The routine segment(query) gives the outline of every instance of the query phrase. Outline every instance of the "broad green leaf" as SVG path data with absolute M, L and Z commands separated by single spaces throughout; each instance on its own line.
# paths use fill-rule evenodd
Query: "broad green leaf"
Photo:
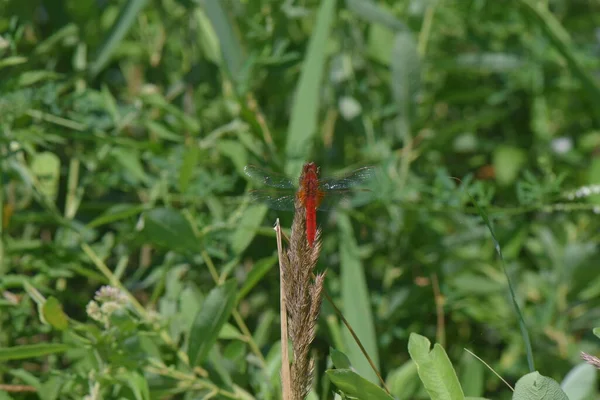
M 419 376 L 432 400 L 457 400 L 464 399 L 465 397 L 454 369 L 443 347 L 436 343 L 430 352 L 430 342 L 427 338 L 411 332 L 409 339 L 408 350 L 412 359 L 417 365 Z
M 399 399 L 408 399 L 413 398 L 419 387 L 418 373 L 417 366 L 414 361 L 410 359 L 400 367 L 390 372 L 386 380 L 386 383 L 392 395 Z
M 515 400 L 570 400 L 561 389 L 558 383 L 550 378 L 543 376 L 536 371 L 528 374 L 519 379 L 516 384 L 512 399 Z
M 330 348 L 330 356 L 333 363 L 336 369 L 350 369 L 351 367 L 351 363 L 347 356 L 344 353 L 333 348 Z
M 249 273 L 244 283 L 238 293 L 237 298 L 237 302 L 244 298 L 258 283 L 271 268 L 277 263 L 278 259 L 276 255 L 275 256 L 264 258 L 256 262 Z
M 253 239 L 257 231 L 261 224 L 268 209 L 264 204 L 255 204 L 248 207 L 237 224 L 237 229 L 230 237 L 230 244 L 234 253 L 237 255 L 241 254 L 247 247 Z
M 593 328 L 593 333 L 596 337 L 600 338 L 600 327 L 595 327 L 597 328 Z
M 370 400 L 392 400 L 394 399 L 378 386 L 349 369 L 331 369 L 326 371 L 328 377 L 338 388 L 348 395 L 353 396 L 359 399 Z
M 495 149 L 493 156 L 493 162 L 496 178 L 500 185 L 509 185 L 515 181 L 527 159 L 526 154 L 523 149 L 511 146 L 501 145 Z
M 147 212 L 142 215 L 143 227 L 141 233 L 146 240 L 169 249 L 177 251 L 198 251 L 199 244 L 194 232 L 189 222 L 179 211 L 169 208 L 157 208 Z
M 46 355 L 64 352 L 72 348 L 69 345 L 56 343 L 41 343 L 37 344 L 16 346 L 4 348 L 0 348 L 0 361 L 13 360 L 41 357 Z
M 307 54 L 304 61 L 294 99 L 287 136 L 285 153 L 287 157 L 286 173 L 290 176 L 298 176 L 303 162 L 310 157 L 311 141 L 315 136 L 317 129 L 317 120 L 324 74 L 328 40 L 335 15 L 336 0 L 322 0 L 320 4 L 315 25 L 308 46 Z
M 595 393 L 597 385 L 597 369 L 593 366 L 587 363 L 581 363 L 570 370 L 561 383 L 561 387 L 570 400 L 584 400 L 591 399 Z
M 58 187 L 60 175 L 60 159 L 55 154 L 48 152 L 43 152 L 35 155 L 31 163 L 31 169 L 32 173 L 36 178 L 39 183 L 39 191 L 48 199 L 53 202 L 55 201 L 58 193 Z
M 189 335 L 188 354 L 189 359 L 192 366 L 200 365 L 205 360 L 216 341 L 219 334 L 223 326 L 228 320 L 235 305 L 237 288 L 235 279 L 231 279 L 223 284 L 212 289 L 207 296 L 202 306 L 195 319 Z
M 60 303 L 55 297 L 49 297 L 44 303 L 42 307 L 42 314 L 45 321 L 49 324 L 56 329 L 60 330 L 64 330 L 68 328 L 68 317 L 64 312 Z
M 338 224 L 340 232 L 340 250 L 342 308 L 344 316 L 352 327 L 378 369 L 379 357 L 369 293 L 363 268 L 349 217 L 341 212 L 338 216 Z M 373 382 L 377 382 L 377 377 L 350 333 L 343 327 L 346 349 L 346 353 L 355 369 L 362 375 Z

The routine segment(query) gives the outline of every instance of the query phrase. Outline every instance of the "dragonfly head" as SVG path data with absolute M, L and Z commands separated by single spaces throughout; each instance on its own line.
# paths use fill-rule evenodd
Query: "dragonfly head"
M 313 162 L 307 162 L 309 163 L 305 163 L 303 167 L 303 175 L 305 176 L 308 174 L 315 174 L 315 176 L 318 176 L 319 172 L 319 167 Z

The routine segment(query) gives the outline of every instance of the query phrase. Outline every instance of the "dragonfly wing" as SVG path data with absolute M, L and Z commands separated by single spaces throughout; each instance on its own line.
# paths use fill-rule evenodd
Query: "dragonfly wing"
M 277 210 L 282 210 L 287 211 L 295 209 L 294 203 L 295 203 L 295 193 L 284 194 L 268 190 L 253 190 L 248 193 L 252 200 L 266 204 L 269 208 Z
M 259 167 L 254 165 L 247 165 L 244 169 L 245 174 L 253 180 L 261 183 L 268 186 L 279 188 L 288 189 L 292 189 L 295 187 L 293 183 L 289 178 L 284 175 L 272 172 Z
M 322 191 L 339 190 L 343 190 L 350 189 L 363 184 L 374 178 L 376 171 L 374 167 L 364 167 L 337 178 L 327 178 L 320 180 L 319 185 Z
M 347 206 L 351 205 L 352 201 L 356 198 L 361 195 L 368 194 L 372 194 L 372 191 L 368 189 L 355 189 L 349 190 L 336 190 L 328 191 L 322 198 L 317 210 L 322 211 L 328 211 L 341 206 Z

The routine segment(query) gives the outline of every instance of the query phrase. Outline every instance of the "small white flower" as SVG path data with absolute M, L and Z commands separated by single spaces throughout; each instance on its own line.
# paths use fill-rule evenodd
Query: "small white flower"
M 567 137 L 560 137 L 555 139 L 551 142 L 551 146 L 554 152 L 558 154 L 563 154 L 569 152 L 573 147 L 573 142 L 571 138 Z

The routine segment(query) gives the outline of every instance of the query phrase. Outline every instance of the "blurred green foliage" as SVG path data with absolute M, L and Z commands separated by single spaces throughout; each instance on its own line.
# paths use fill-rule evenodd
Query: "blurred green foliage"
M 473 200 L 489 215 L 531 342 L 536 370 L 562 384 L 570 399 L 597 399 L 596 373 L 580 363 L 580 351 L 598 355 L 600 343 L 591 331 L 600 321 L 599 239 L 600 121 L 598 3 L 563 0 L 408 0 L 240 1 L 174 0 L 66 1 L 6 0 L 0 2 L 0 205 L 3 211 L 0 253 L 0 399 L 202 398 L 275 399 L 280 394 L 279 287 L 273 224 L 277 216 L 288 228 L 292 213 L 269 210 L 244 196 L 251 184 L 242 172 L 248 162 L 296 177 L 303 160 L 316 161 L 327 175 L 370 164 L 379 170 L 370 195 L 353 199 L 355 207 L 318 216 L 324 237 L 320 268 L 328 270 L 326 288 L 356 330 L 397 399 L 429 398 L 407 349 L 413 332 L 444 345 L 418 359 L 451 375 L 447 363 L 433 363 L 426 357 L 450 357 L 465 396 L 509 399 L 512 391 L 492 372 L 463 349 L 472 351 L 512 385 L 546 378 L 530 373 L 523 338 L 494 241 Z M 369 393 L 378 393 L 375 376 L 328 303 L 324 302 L 314 349 L 317 377 L 312 399 L 330 399 L 339 389 L 352 396 L 345 383 L 360 374 Z M 120 289 L 111 299 L 96 291 L 105 284 Z

